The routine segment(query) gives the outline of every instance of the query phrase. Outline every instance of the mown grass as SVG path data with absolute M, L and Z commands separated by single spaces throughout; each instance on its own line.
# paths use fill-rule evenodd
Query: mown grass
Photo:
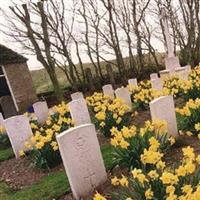
M 18 191 L 15 191 L 11 190 L 7 184 L 3 182 L 0 182 L 0 200 L 48 200 L 57 199 L 70 191 L 70 187 L 65 172 L 61 172 L 59 171 L 44 177 L 39 181 L 38 182 L 33 184 L 33 185 Z M 113 148 L 109 145 L 103 145 L 101 148 L 102 153 L 106 168 L 108 170 L 112 168 L 112 154 Z M 1 156 L 1 151 L 4 151 L 2 150 L 1 149 L 0 154 Z
M 5 149 L 0 150 L 0 162 L 7 160 L 15 156 L 14 155 L 12 148 L 7 148 Z

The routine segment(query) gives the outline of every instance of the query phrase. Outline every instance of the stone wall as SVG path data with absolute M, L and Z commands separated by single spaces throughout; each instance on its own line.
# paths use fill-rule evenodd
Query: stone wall
M 37 98 L 36 93 L 33 87 L 33 83 L 32 80 L 28 67 L 26 63 L 20 63 L 16 64 L 10 64 L 4 65 L 5 70 L 13 93 L 15 97 L 16 102 L 18 106 L 20 114 L 21 113 L 27 111 L 27 108 L 37 101 Z

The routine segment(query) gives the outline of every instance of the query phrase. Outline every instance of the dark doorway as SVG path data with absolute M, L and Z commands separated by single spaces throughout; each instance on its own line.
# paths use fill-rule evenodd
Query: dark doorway
M 0 65 L 0 97 L 4 96 L 11 95 L 10 92 L 9 88 L 7 84 L 6 79 L 3 73 L 2 67 Z
M 1 97 L 8 96 L 12 97 L 11 96 L 11 95 L 7 82 L 5 77 L 1 66 L 0 67 L 0 100 L 1 98 Z M 3 115 L 5 118 L 5 114 L 1 105 L 0 103 L 0 111 Z

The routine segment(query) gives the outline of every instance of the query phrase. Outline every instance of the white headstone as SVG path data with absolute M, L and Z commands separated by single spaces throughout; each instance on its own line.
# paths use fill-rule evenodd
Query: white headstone
M 0 113 L 0 126 L 4 126 L 4 119 L 2 113 Z
M 33 135 L 32 131 L 30 126 L 28 117 L 24 115 L 18 115 L 20 116 L 16 116 L 6 119 L 4 122 L 6 130 L 7 133 L 11 143 L 15 156 L 17 159 L 19 156 L 19 151 L 22 150 L 26 151 L 26 147 L 24 145 L 25 142 L 29 140 Z
M 100 149 L 100 146 L 96 134 L 95 128 L 93 124 L 86 124 L 81 126 L 70 129 L 56 136 L 58 142 L 59 148 L 64 165 L 67 176 L 68 177 L 72 192 L 76 200 L 86 199 L 87 196 L 92 192 L 99 186 L 106 182 L 107 176 Z
M 151 82 L 152 88 L 156 90 L 162 91 L 163 89 L 163 83 L 161 79 L 159 78 L 155 79 L 152 79 Z
M 72 100 L 76 100 L 84 98 L 84 96 L 82 92 L 78 92 L 71 94 L 71 98 Z
M 39 101 L 41 102 L 37 102 L 33 104 L 33 106 L 34 112 L 37 118 L 38 123 L 43 124 L 45 123 L 48 118 L 49 111 L 46 101 Z
M 157 79 L 159 78 L 157 73 L 154 73 L 150 74 L 150 80 Z
M 75 126 L 79 126 L 79 125 L 91 123 L 90 115 L 88 109 L 87 104 L 85 100 L 86 99 L 80 99 L 72 101 L 68 104 L 69 106 L 69 108 L 71 116 L 75 124 Z
M 174 103 L 173 96 L 162 96 L 150 102 L 150 106 L 151 116 L 152 120 L 165 120 L 167 123 L 168 134 L 175 137 L 178 136 L 177 123 L 176 119 L 175 108 Z
M 103 92 L 103 94 L 108 96 L 112 99 L 114 99 L 115 98 L 114 93 L 114 92 L 113 88 L 111 84 L 106 84 L 108 85 L 104 85 L 102 88 Z
M 175 56 L 173 57 L 169 57 L 165 58 L 165 63 L 166 69 L 174 72 L 175 70 L 175 68 L 177 68 L 181 67 L 179 60 L 179 58 Z
M 115 90 L 116 97 L 123 100 L 125 104 L 129 106 L 131 109 L 132 107 L 132 103 L 131 99 L 130 94 L 127 88 L 122 87 Z
M 128 82 L 129 85 L 137 86 L 138 82 L 137 84 L 137 79 L 136 78 L 134 79 L 129 79 Z

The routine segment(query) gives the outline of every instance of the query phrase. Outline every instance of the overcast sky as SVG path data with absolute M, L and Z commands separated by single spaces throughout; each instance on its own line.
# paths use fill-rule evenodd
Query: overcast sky
M 10 42 L 4 34 L 0 32 L 0 43 L 14 50 L 19 53 L 23 54 L 23 49 L 21 49 L 20 45 L 16 43 Z M 25 55 L 29 60 L 28 61 L 28 65 L 31 70 L 38 69 L 42 67 L 40 63 L 37 60 L 35 56 Z M 0 8 L 4 9 L 5 10 L 9 9 L 9 6 L 13 4 L 12 3 L 11 0 L 5 0 L 0 0 Z M 153 42 L 153 44 L 158 51 L 162 51 L 164 50 L 163 45 L 158 39 L 155 39 L 151 42 Z M 84 62 L 89 62 L 89 59 L 84 54 L 83 59 L 84 57 Z M 12 0 L 14 2 L 17 4 L 21 4 L 20 1 L 22 0 Z M 3 19 L 0 19 L 1 22 L 2 20 Z M 6 23 L 6 21 L 3 22 Z M 65 0 L 68 1 L 70 0 Z M 1 18 L 1 15 L 0 17 Z

